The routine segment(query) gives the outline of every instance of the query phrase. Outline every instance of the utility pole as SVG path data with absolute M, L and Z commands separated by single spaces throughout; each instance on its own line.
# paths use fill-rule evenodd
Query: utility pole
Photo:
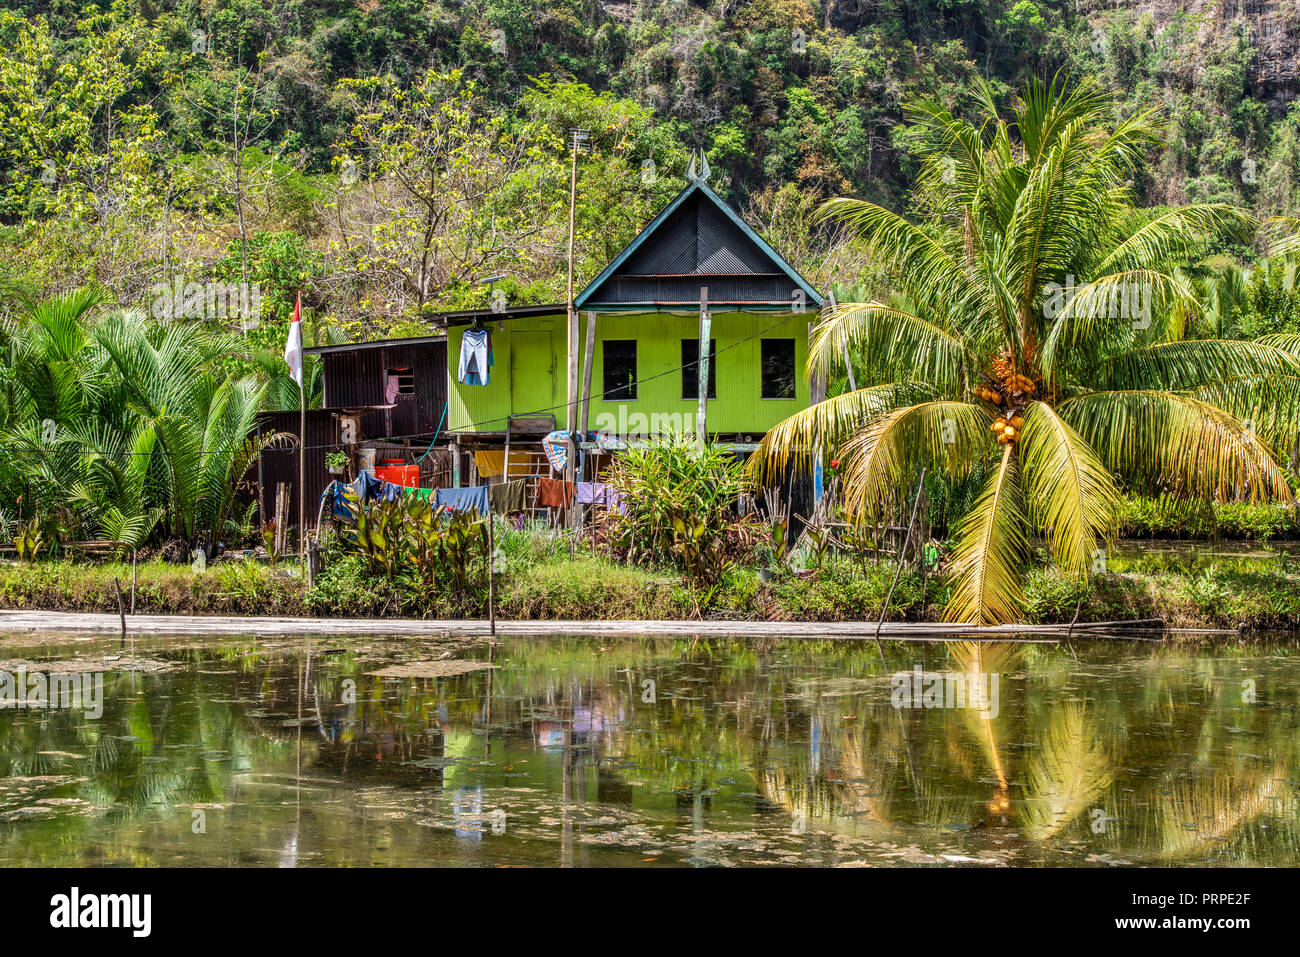
M 577 315 L 574 303 L 574 254 L 576 211 L 576 180 L 578 152 L 587 141 L 588 131 L 574 129 L 572 133 L 571 162 L 571 186 L 569 218 L 567 279 L 567 407 L 568 451 L 565 481 L 574 482 L 579 438 L 577 433 L 578 425 L 579 352 Z M 573 512 L 570 508 L 568 512 L 568 521 L 572 524 Z

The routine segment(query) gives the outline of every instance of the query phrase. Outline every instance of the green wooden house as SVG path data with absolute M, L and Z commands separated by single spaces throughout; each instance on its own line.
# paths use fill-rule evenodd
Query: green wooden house
M 576 298 L 580 395 L 589 395 L 587 429 L 634 439 L 671 433 L 695 433 L 699 382 L 698 358 L 703 306 L 710 321 L 710 353 L 706 431 L 715 438 L 749 448 L 782 419 L 811 404 L 810 383 L 803 375 L 810 336 L 822 306 L 822 296 L 706 185 L 707 173 L 692 180 Z M 567 314 L 565 304 L 446 315 L 448 342 L 447 427 L 460 450 L 502 449 L 509 440 L 519 451 L 544 430 L 569 428 Z M 467 327 L 490 334 L 492 353 L 489 385 L 461 382 L 461 349 Z M 588 343 L 592 352 L 590 379 L 586 369 Z

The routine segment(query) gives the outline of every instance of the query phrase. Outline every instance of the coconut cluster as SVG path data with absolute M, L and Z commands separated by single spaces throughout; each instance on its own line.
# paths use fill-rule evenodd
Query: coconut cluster
M 1016 442 L 1025 423 L 1021 415 L 1029 397 L 1036 391 L 1036 386 L 1032 379 L 1015 371 L 1008 361 L 1000 360 L 994 364 L 992 380 L 989 384 L 980 384 L 973 391 L 974 395 L 998 408 L 1000 413 L 990 425 L 990 431 L 994 433 L 999 444 L 1003 445 Z

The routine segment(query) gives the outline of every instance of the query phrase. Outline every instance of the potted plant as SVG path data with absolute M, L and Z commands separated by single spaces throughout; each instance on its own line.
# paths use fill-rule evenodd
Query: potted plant
M 325 458 L 327 468 L 330 474 L 337 475 L 343 474 L 347 464 L 347 455 L 342 451 L 337 451 L 328 452 Z

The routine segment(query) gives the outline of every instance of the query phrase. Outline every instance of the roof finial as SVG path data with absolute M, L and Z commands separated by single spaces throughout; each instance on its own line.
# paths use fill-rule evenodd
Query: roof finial
M 707 158 L 703 150 L 693 150 L 689 166 L 686 175 L 687 179 L 692 182 L 702 182 L 707 181 L 711 173 Z

